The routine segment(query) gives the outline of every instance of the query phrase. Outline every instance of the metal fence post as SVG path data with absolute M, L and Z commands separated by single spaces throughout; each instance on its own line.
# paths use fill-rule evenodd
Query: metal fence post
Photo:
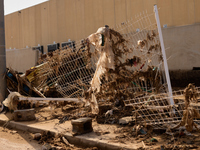
M 171 83 L 169 74 L 167 61 L 166 56 L 164 44 L 162 33 L 161 27 L 160 24 L 159 16 L 158 12 L 157 5 L 154 5 L 154 8 L 156 20 L 158 29 L 159 36 L 162 52 L 164 64 L 165 73 L 167 82 L 168 89 L 170 100 L 170 104 L 173 105 L 174 105 L 173 97 L 171 96 L 173 96 L 172 93 Z
M 6 87 L 6 82 L 4 78 L 4 74 L 6 70 L 6 60 L 5 45 L 5 36 L 4 21 L 4 0 L 0 0 L 0 101 L 3 101 L 5 99 Z

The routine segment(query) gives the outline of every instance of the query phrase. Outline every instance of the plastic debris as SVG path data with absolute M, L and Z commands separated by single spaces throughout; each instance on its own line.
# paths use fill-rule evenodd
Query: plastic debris
M 151 142 L 158 142 L 158 140 L 154 138 L 151 138 Z

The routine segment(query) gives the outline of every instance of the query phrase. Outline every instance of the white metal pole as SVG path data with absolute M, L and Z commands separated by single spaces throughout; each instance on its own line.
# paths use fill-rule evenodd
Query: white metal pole
M 172 98 L 173 94 L 172 96 L 172 91 L 170 79 L 168 68 L 168 66 L 166 56 L 164 44 L 162 33 L 161 27 L 160 24 L 159 16 L 157 6 L 158 5 L 154 5 L 154 8 L 156 20 L 158 29 L 159 36 L 162 52 L 164 64 L 165 73 L 167 82 L 168 89 L 170 100 L 170 104 L 173 105 L 174 105 L 173 96 Z

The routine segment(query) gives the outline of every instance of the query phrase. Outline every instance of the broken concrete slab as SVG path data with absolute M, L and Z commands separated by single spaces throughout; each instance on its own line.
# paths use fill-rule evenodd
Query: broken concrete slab
M 92 124 L 92 118 L 89 118 L 85 117 L 87 118 L 82 118 L 74 120 L 71 121 L 71 123 L 73 127 L 72 131 L 73 131 L 75 135 L 78 135 L 91 132 L 93 131 Z
M 15 110 L 13 114 L 13 117 L 15 121 L 31 121 L 36 119 L 35 114 L 35 110 L 33 109 L 26 109 L 22 110 Z

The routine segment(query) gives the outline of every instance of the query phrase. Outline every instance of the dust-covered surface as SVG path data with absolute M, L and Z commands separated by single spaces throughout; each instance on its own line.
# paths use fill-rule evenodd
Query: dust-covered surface
M 9 129 L 1 127 L 0 128 L 0 149 L 3 150 L 23 150 L 41 150 L 42 145 L 38 144 L 38 142 L 33 140 L 33 139 L 30 133 L 18 130 L 13 129 Z
M 140 149 L 161 149 L 161 145 L 162 146 L 171 150 L 174 148 L 179 149 L 183 149 L 189 147 L 195 149 L 199 148 L 200 140 L 199 142 L 200 133 L 194 129 L 191 133 L 187 132 L 184 128 L 179 129 L 172 132 L 164 130 L 153 128 L 150 126 L 145 127 L 141 126 L 137 132 L 137 134 L 133 124 L 122 125 L 112 124 L 98 124 L 93 118 L 93 132 L 86 134 L 80 135 L 80 137 L 96 141 L 101 141 L 106 143 L 115 144 L 122 147 Z M 72 130 L 71 121 L 66 121 L 60 125 L 59 120 L 55 119 L 50 119 L 52 120 L 47 119 L 46 121 L 36 122 L 30 122 L 30 125 L 41 128 L 58 131 L 61 134 L 53 136 L 48 132 L 41 132 L 42 138 L 38 140 L 34 140 L 36 144 L 41 144 L 38 146 L 42 146 L 47 143 L 53 147 L 62 147 L 66 149 L 87 149 L 85 148 L 75 147 L 71 142 L 67 145 L 64 143 L 62 138 L 64 134 L 72 134 Z M 34 134 L 27 134 L 26 135 L 30 141 L 33 141 Z M 11 132 L 11 131 L 5 129 L 6 131 L 2 131 L 8 138 Z M 16 141 L 15 135 L 12 134 L 13 137 Z M 21 134 L 20 134 L 19 138 L 21 139 Z M 92 149 L 98 149 L 96 148 L 89 148 Z M 25 124 L 29 124 L 27 121 Z M 22 131 L 18 131 L 19 134 Z M 8 140 L 12 140 L 12 138 Z
M 44 148 L 44 147 L 48 148 L 49 147 L 53 148 L 56 150 L 62 148 L 64 149 L 62 150 L 83 150 L 83 149 L 83 148 L 79 148 L 75 146 L 72 144 L 67 145 L 67 144 L 63 142 L 62 137 L 61 135 L 53 136 L 48 132 L 42 132 L 41 135 L 42 135 L 41 139 L 37 140 L 34 139 L 34 134 L 32 133 L 27 132 L 23 131 L 10 129 L 6 128 L 0 127 L 0 136 L 1 134 L 0 141 L 0 149 L 5 150 L 40 150 Z M 96 147 L 92 148 L 85 148 L 84 149 L 91 150 L 98 150 L 98 148 L 94 148 Z
M 167 125 L 164 129 L 157 128 L 153 126 L 145 126 L 145 124 L 136 124 L 133 114 L 131 114 L 132 110 L 132 107 L 124 107 L 124 108 L 119 105 L 115 105 L 112 114 L 108 113 L 108 110 L 110 110 L 114 107 L 110 103 L 99 105 L 100 110 L 98 115 L 92 115 L 90 107 L 84 107 L 80 104 L 69 102 L 62 105 L 59 103 L 53 103 L 51 102 L 49 106 L 36 108 L 36 123 L 41 126 L 45 128 L 49 126 L 53 129 L 57 130 L 62 134 L 52 138 L 50 135 L 48 138 L 48 133 L 43 134 L 47 134 L 40 142 L 43 143 L 46 141 L 52 145 L 57 145 L 62 147 L 63 143 L 62 136 L 60 135 L 65 134 L 73 134 L 72 131 L 71 120 L 83 117 L 89 117 L 93 118 L 93 128 L 94 132 L 82 135 L 80 136 L 87 138 L 92 138 L 98 141 L 98 140 L 115 144 L 119 144 L 123 147 L 129 147 L 133 146 L 138 148 L 155 149 L 161 149 L 161 146 L 167 149 L 174 149 L 172 148 L 180 149 L 191 148 L 196 149 L 199 143 L 198 139 L 200 135 L 196 129 L 192 127 L 193 131 L 188 132 L 188 127 L 184 128 L 187 122 L 185 117 L 183 122 L 186 121 L 182 126 L 176 129 L 172 129 L 178 124 L 171 124 L 171 130 Z M 128 123 L 124 125 L 119 125 L 119 119 L 125 116 L 132 116 L 133 120 Z M 185 90 L 185 97 L 189 96 L 191 99 L 194 94 L 190 84 Z M 190 95 L 187 91 L 190 90 Z M 184 100 L 184 97 L 181 98 Z M 179 122 L 181 123 L 181 119 Z M 66 144 L 63 145 L 66 146 Z
M 136 109 L 138 117 L 143 117 L 143 106 L 141 106 L 141 101 L 149 107 L 169 105 L 167 111 L 170 111 L 171 107 L 167 100 L 163 103 L 157 102 L 144 102 L 150 100 L 151 96 L 162 92 L 166 92 L 166 87 L 164 77 L 162 74 L 162 61 L 163 63 L 160 44 L 158 38 L 158 34 L 156 29 L 145 30 L 138 33 L 133 32 L 133 37 L 128 35 L 128 33 L 123 34 L 107 26 L 98 29 L 97 32 L 92 34 L 82 41 L 82 43 L 76 46 L 76 49 L 68 48 L 64 50 L 60 49 L 42 56 L 39 61 L 39 65 L 31 68 L 21 75 L 9 68 L 6 75 L 8 82 L 8 86 L 11 91 L 15 90 L 22 94 L 30 96 L 35 95 L 46 98 L 47 96 L 56 97 L 60 97 L 80 99 L 84 102 L 83 108 L 79 109 L 76 116 L 79 117 L 89 114 L 82 109 L 91 107 L 92 114 L 96 114 L 99 123 L 111 122 L 116 123 L 119 118 L 130 115 L 137 115 L 131 112 Z M 53 102 L 48 106 L 55 107 L 62 104 L 57 102 Z M 140 98 L 144 96 L 149 97 L 144 100 L 135 100 L 136 98 Z M 27 105 L 28 103 L 21 102 L 20 106 Z M 103 107 L 108 104 L 109 109 Z M 152 122 L 149 116 L 147 121 Z M 144 110 L 149 114 L 149 110 Z
M 93 114 L 90 105 L 87 106 L 82 103 L 68 102 L 46 101 L 21 101 L 18 99 L 14 100 L 16 101 L 17 109 L 22 109 L 35 108 L 36 112 L 36 120 L 31 122 L 25 122 L 26 125 L 33 125 L 33 127 L 37 127 L 42 128 L 46 130 L 53 130 L 59 133 L 58 135 L 54 136 L 50 135 L 50 132 L 41 133 L 42 135 L 41 139 L 38 142 L 43 145 L 47 143 L 51 146 L 64 147 L 64 149 L 69 148 L 73 149 L 74 148 L 73 144 L 64 142 L 63 138 L 65 134 L 73 135 L 72 131 L 71 120 L 80 118 L 85 117 L 91 117 L 93 120 L 93 132 L 86 134 L 81 135 L 82 138 L 91 139 L 97 141 L 102 141 L 106 143 L 115 144 L 119 146 L 128 148 L 133 146 L 136 148 L 141 148 L 158 149 L 162 146 L 169 149 L 173 149 L 174 147 L 183 148 L 195 148 L 199 145 L 191 142 L 198 141 L 199 134 L 197 130 L 199 129 L 198 120 L 199 114 L 198 110 L 198 106 L 199 96 L 198 89 L 193 84 L 189 84 L 181 93 L 174 96 L 174 100 L 176 105 L 180 105 L 183 115 L 174 123 L 159 125 L 157 126 L 153 125 L 149 125 L 142 121 L 137 115 L 135 117 L 135 108 L 130 105 L 125 105 L 119 101 L 113 102 L 99 103 L 99 114 Z M 120 119 L 128 116 L 132 119 L 127 122 L 120 124 L 119 118 Z M 157 95 L 157 97 L 162 97 L 161 95 Z M 157 108 L 151 107 L 152 110 Z M 158 112 L 154 111 L 155 115 Z M 181 105 L 178 103 L 183 102 Z M 152 99 L 156 97 L 155 95 Z M 5 125 L 6 127 L 9 123 Z
M 49 132 L 45 132 L 41 133 L 42 137 L 36 142 L 43 146 L 46 144 L 46 146 L 57 147 L 61 147 L 65 149 L 85 149 L 83 148 L 75 147 L 69 140 L 67 144 L 63 138 L 65 134 L 69 135 L 73 135 L 72 129 L 71 120 L 80 118 L 85 117 L 91 117 L 92 119 L 93 132 L 81 135 L 80 136 L 84 138 L 96 141 L 100 141 L 116 145 L 127 148 L 144 149 L 162 149 L 160 148 L 169 149 L 183 149 L 188 148 L 193 149 L 197 149 L 200 141 L 198 140 L 200 135 L 198 131 L 195 127 L 195 124 L 199 129 L 199 124 L 195 120 L 198 115 L 195 109 L 189 109 L 191 104 L 192 105 L 196 104 L 198 107 L 198 101 L 199 99 L 196 87 L 190 83 L 185 89 L 182 96 L 178 96 L 175 98 L 181 100 L 186 103 L 184 108 L 186 113 L 184 113 L 183 118 L 180 118 L 179 122 L 168 125 L 158 126 L 159 127 L 147 125 L 144 123 L 140 122 L 136 115 L 134 117 L 134 111 L 133 107 L 120 105 L 120 102 L 114 103 L 100 103 L 99 108 L 99 113 L 96 115 L 92 114 L 91 106 L 85 106 L 81 103 L 67 102 L 57 102 L 53 101 L 47 102 L 40 102 L 36 104 L 34 101 L 18 101 L 18 109 L 23 108 L 23 109 L 30 108 L 34 107 L 36 111 L 36 120 L 29 122 L 20 122 L 28 125 L 40 128 L 51 131 L 52 130 L 58 132 L 59 134 L 52 136 Z M 127 116 L 131 117 L 131 120 L 125 123 L 120 124 L 119 119 Z M 33 140 L 33 135 L 28 134 L 31 140 Z M 4 125 L 4 126 L 8 126 L 9 123 Z M 93 149 L 98 149 L 96 148 L 90 148 Z
M 41 132 L 41 138 L 38 139 L 39 142 L 37 143 L 42 143 L 40 144 L 51 146 L 53 148 L 57 149 L 61 148 L 65 150 L 65 149 L 70 150 L 85 150 L 83 149 L 90 150 L 97 150 L 99 149 L 95 147 L 91 148 L 80 148 L 69 143 L 67 139 L 65 138 L 63 134 L 51 135 L 52 134 L 48 131 L 45 131 Z
M 59 132 L 59 135 L 52 136 L 49 131 L 41 133 L 41 138 L 37 139 L 39 143 L 47 147 L 54 147 L 66 149 L 82 149 L 76 147 L 65 138 L 64 134 L 72 134 L 71 120 L 86 117 L 92 118 L 94 132 L 81 135 L 82 138 L 110 143 L 123 147 L 131 147 L 137 149 L 180 149 L 197 148 L 199 135 L 197 131 L 200 117 L 199 112 L 199 107 L 200 90 L 190 83 L 185 90 L 173 91 L 173 96 L 169 97 L 167 86 L 165 79 L 165 73 L 163 69 L 163 59 L 158 34 L 156 27 L 145 21 L 149 16 L 142 18 L 136 23 L 143 24 L 147 24 L 147 27 L 134 30 L 130 29 L 129 23 L 122 24 L 118 29 L 113 29 L 107 26 L 99 28 L 97 31 L 81 41 L 73 43 L 75 46 L 57 50 L 41 56 L 38 62 L 38 65 L 28 69 L 23 75 L 9 68 L 5 74 L 9 91 L 13 91 L 3 103 L 12 112 L 18 109 L 24 109 L 35 108 L 36 114 L 36 120 L 32 122 L 26 122 L 24 124 L 42 128 L 46 130 L 53 130 Z M 42 97 L 46 100 L 35 101 L 33 100 L 18 100 L 23 96 Z M 56 101 L 57 97 L 64 97 L 66 101 Z M 69 102 L 69 98 L 73 98 L 76 102 Z M 50 101 L 45 97 L 55 97 Z M 191 135 L 193 131 L 195 134 Z

